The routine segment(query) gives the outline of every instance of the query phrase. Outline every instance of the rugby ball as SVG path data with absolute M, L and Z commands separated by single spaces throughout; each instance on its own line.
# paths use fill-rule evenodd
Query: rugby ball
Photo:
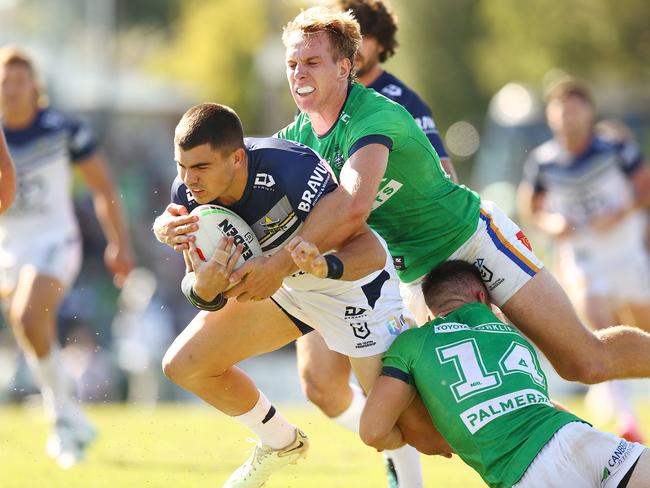
M 262 255 L 261 247 L 255 235 L 249 226 L 240 216 L 228 209 L 217 205 L 210 204 L 197 206 L 190 214 L 198 216 L 198 230 L 193 233 L 198 254 L 201 259 L 206 261 L 212 256 L 222 240 L 228 236 L 234 237 L 234 245 L 242 244 L 244 249 L 235 267 L 236 270 L 248 260 Z

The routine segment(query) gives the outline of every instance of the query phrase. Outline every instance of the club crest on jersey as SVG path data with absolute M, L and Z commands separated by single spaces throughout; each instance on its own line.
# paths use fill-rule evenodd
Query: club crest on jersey
M 342 152 L 339 145 L 335 145 L 334 150 L 334 155 L 330 164 L 335 168 L 340 170 L 345 162 Z
M 284 219 L 276 218 L 278 219 L 272 219 L 268 216 L 264 216 L 264 221 L 260 223 L 264 228 L 267 233 L 272 235 L 278 232 L 285 231 L 287 230 L 287 223 L 294 217 L 295 213 L 293 212 Z

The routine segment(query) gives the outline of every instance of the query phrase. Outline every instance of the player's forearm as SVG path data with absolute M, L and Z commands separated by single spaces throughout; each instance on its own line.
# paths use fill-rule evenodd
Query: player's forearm
M 94 210 L 107 241 L 123 248 L 130 248 L 130 242 L 126 222 L 120 201 L 116 194 L 114 187 L 107 183 L 103 189 L 94 192 L 93 197 Z
M 11 205 L 15 199 L 16 189 L 16 179 L 15 168 L 11 159 L 6 142 L 4 138 L 4 133 L 0 129 L 0 213 L 5 212 Z
M 343 262 L 343 274 L 340 279 L 346 281 L 353 281 L 364 277 L 373 272 L 381 269 L 385 266 L 387 257 L 386 251 L 374 233 L 366 226 L 366 230 L 359 233 L 343 245 L 336 255 Z

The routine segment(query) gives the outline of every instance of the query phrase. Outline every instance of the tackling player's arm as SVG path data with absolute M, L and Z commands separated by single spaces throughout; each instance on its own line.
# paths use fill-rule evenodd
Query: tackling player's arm
M 9 153 L 3 130 L 0 127 L 0 213 L 5 212 L 12 204 L 15 198 L 16 190 L 16 179 L 15 168 Z
M 305 240 L 314 244 L 320 249 L 338 249 L 360 232 L 369 215 L 388 161 L 389 149 L 382 144 L 374 143 L 362 147 L 353 154 L 344 165 L 340 174 L 339 187 L 318 200 L 311 210 L 298 234 Z M 247 276 L 246 281 L 239 284 L 226 293 L 227 298 L 236 296 L 240 299 L 266 298 L 276 291 L 284 278 L 295 272 L 297 268 L 289 252 L 284 249 L 269 258 L 264 258 L 264 273 L 257 273 L 259 279 L 249 280 L 248 276 L 261 258 L 248 261 L 231 276 L 231 282 L 237 282 Z M 357 266 L 363 266 L 363 258 L 359 256 Z M 379 268 L 368 269 L 367 274 Z
M 362 415 L 360 425 L 360 436 L 364 443 L 379 450 L 400 448 L 405 442 L 402 433 L 397 426 L 398 419 L 411 403 L 415 397 L 416 391 L 413 386 L 397 378 L 382 375 L 376 381 L 367 399 Z
M 78 167 L 83 180 L 92 192 L 94 209 L 107 241 L 107 246 L 104 256 L 107 267 L 113 274 L 116 285 L 120 286 L 133 267 L 134 261 L 133 254 L 121 204 L 118 196 L 105 159 L 97 153 L 93 154 L 79 162 Z
M 368 275 L 369 273 L 384 267 L 387 259 L 386 251 L 377 238 L 365 225 L 363 230 L 343 245 L 341 249 L 332 254 L 341 262 L 343 270 L 341 276 L 337 278 L 344 281 L 354 281 Z M 333 265 L 328 263 L 325 257 L 314 244 L 306 241 L 300 236 L 295 236 L 285 248 L 290 253 L 294 262 L 301 270 L 321 278 L 331 277 Z

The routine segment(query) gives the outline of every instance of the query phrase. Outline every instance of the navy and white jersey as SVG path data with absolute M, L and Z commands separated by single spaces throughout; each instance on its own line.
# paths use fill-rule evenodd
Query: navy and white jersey
M 0 217 L 0 243 L 4 242 L 11 233 L 13 240 L 22 236 L 24 242 L 44 233 L 65 233 L 76 232 L 77 228 L 71 196 L 71 182 L 72 164 L 82 161 L 96 152 L 96 144 L 90 129 L 84 124 L 64 116 L 55 110 L 47 108 L 38 112 L 34 121 L 29 127 L 19 130 L 4 129 L 10 153 L 16 166 L 17 184 L 17 195 L 13 206 Z
M 637 145 L 633 142 L 621 142 L 606 140 L 594 135 L 588 148 L 581 154 L 577 156 L 568 153 L 556 140 L 552 139 L 534 149 L 524 167 L 524 179 L 532 185 L 536 193 L 544 193 L 546 210 L 563 214 L 576 227 L 577 233 L 572 239 L 590 246 L 589 241 L 599 241 L 602 245 L 621 239 L 633 239 L 635 235 L 642 236 L 643 221 L 642 216 L 633 214 L 618 226 L 618 232 L 608 233 L 613 237 L 607 238 L 600 233 L 597 237 L 589 228 L 589 223 L 596 217 L 622 210 L 632 203 L 634 196 L 634 189 L 629 177 L 643 165 L 643 157 Z
M 407 86 L 400 79 L 385 71 L 367 88 L 371 88 L 406 108 L 408 112 L 412 115 L 418 125 L 424 132 L 430 141 L 440 158 L 448 158 L 448 157 L 429 108 L 415 92 Z
M 242 218 L 253 230 L 265 255 L 271 255 L 280 250 L 299 230 L 313 207 L 322 197 L 336 188 L 337 184 L 328 164 L 313 150 L 301 144 L 273 137 L 271 138 L 246 138 L 245 143 L 248 159 L 248 179 L 243 196 L 239 201 L 231 205 L 225 205 L 217 199 L 209 203 L 228 207 Z M 190 212 L 199 205 L 194 199 L 191 192 L 177 176 L 172 187 L 172 201 L 186 207 Z

